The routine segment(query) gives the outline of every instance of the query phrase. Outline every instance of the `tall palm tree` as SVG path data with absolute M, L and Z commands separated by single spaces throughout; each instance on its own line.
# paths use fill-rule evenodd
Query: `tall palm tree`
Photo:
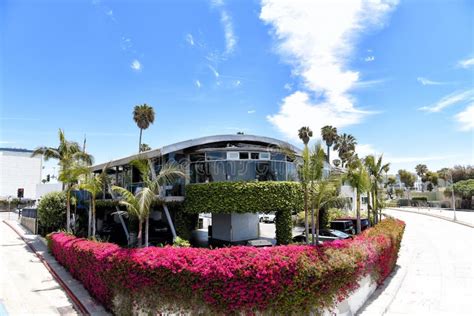
M 340 158 L 342 162 L 342 167 L 344 167 L 347 163 L 350 158 L 353 154 L 355 150 L 355 145 L 357 145 L 357 142 L 354 136 L 345 133 L 343 134 L 338 136 L 335 143 L 334 148 L 334 150 L 337 150 Z
M 327 161 L 329 164 L 330 160 L 330 149 L 338 138 L 337 129 L 338 128 L 329 125 L 325 125 L 327 126 L 322 127 L 321 132 L 322 138 L 325 142 L 327 146 Z
M 58 159 L 60 168 L 58 178 L 63 184 L 63 188 L 66 192 L 67 199 L 66 226 L 67 230 L 70 231 L 70 195 L 74 185 L 77 181 L 79 176 L 87 172 L 86 166 L 93 164 L 93 159 L 92 155 L 86 153 L 77 142 L 69 141 L 65 138 L 65 132 L 60 128 L 58 134 L 59 138 L 59 144 L 57 148 L 44 146 L 36 148 L 32 153 L 32 157 L 42 155 L 46 161 L 50 159 Z
M 368 191 L 370 188 L 370 179 L 367 171 L 365 167 L 360 160 L 356 160 L 349 164 L 347 172 L 345 175 L 345 180 L 347 180 L 352 188 L 356 191 L 356 206 L 357 228 L 356 228 L 358 234 L 361 230 L 360 211 L 360 202 L 361 194 Z
M 305 224 L 305 230 L 306 236 L 309 236 L 308 211 L 308 200 L 309 190 L 308 186 L 310 170 L 309 166 L 310 162 L 310 155 L 309 151 L 308 146 L 309 141 L 313 134 L 309 127 L 301 127 L 298 131 L 298 136 L 302 141 L 304 145 L 303 156 L 303 164 L 300 170 L 300 180 L 302 184 L 304 195 L 304 202 Z
M 383 164 L 382 160 L 383 156 L 382 155 L 377 159 L 372 155 L 368 155 L 364 160 L 365 165 L 371 179 L 371 187 L 369 191 L 372 195 L 372 202 L 373 206 L 372 208 L 374 212 L 374 221 L 378 223 L 378 214 L 379 208 L 378 202 L 379 184 L 383 183 L 383 174 L 388 172 L 390 164 L 389 163 Z
M 317 241 L 316 238 L 319 226 L 319 208 L 317 204 L 317 200 L 314 195 L 315 195 L 317 191 L 316 188 L 317 182 L 323 178 L 323 174 L 325 155 L 324 151 L 320 143 L 318 143 L 310 154 L 309 169 L 309 173 L 307 177 L 310 183 L 309 198 L 311 202 L 311 213 L 312 241 L 314 245 Z M 315 219 L 315 210 L 316 208 L 317 215 L 316 222 Z
M 164 186 L 180 178 L 186 178 L 187 176 L 183 167 L 175 162 L 169 162 L 164 164 L 161 168 L 158 174 L 154 174 L 152 171 L 153 166 L 150 160 L 139 156 L 130 163 L 139 171 L 145 188 L 149 189 L 157 196 L 161 198 L 161 193 Z M 149 225 L 149 216 L 142 218 L 145 222 L 145 247 L 148 247 Z M 141 244 L 141 239 L 139 239 L 139 240 Z
M 151 124 L 153 124 L 155 117 L 155 113 L 153 107 L 150 106 L 145 103 L 146 104 L 135 106 L 133 112 L 133 118 L 140 130 L 139 143 L 139 152 L 141 151 L 142 137 L 142 132 L 143 130 L 148 128 Z

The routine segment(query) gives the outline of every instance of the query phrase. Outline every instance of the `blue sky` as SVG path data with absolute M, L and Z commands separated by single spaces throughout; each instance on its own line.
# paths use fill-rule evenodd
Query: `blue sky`
M 120 1 L 92 0 L 59 1 L 7 0 L 0 3 L 1 56 L 0 123 L 0 147 L 32 148 L 41 145 L 56 146 L 58 128 L 65 129 L 67 137 L 81 142 L 86 133 L 88 149 L 99 162 L 135 153 L 139 132 L 130 115 L 134 105 L 147 103 L 156 109 L 156 121 L 144 134 L 144 141 L 154 148 L 178 141 L 213 134 L 233 134 L 239 131 L 284 139 L 298 145 L 297 128 L 308 124 L 317 134 L 322 125 L 336 125 L 340 131 L 353 134 L 357 138 L 359 155 L 384 153 L 386 160 L 392 162 L 392 172 L 424 163 L 433 169 L 456 164 L 474 164 L 473 122 L 474 116 L 474 2 L 466 0 L 439 1 L 336 1 L 238 0 Z

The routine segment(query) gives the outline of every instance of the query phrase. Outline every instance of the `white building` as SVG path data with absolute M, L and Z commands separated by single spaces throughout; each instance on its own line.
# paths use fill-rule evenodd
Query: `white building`
M 37 184 L 40 184 L 42 179 L 42 156 L 31 157 L 32 151 L 24 149 L 4 148 L 0 148 L 0 199 L 5 199 L 9 197 L 16 198 L 19 189 L 23 189 L 23 198 L 36 199 Z

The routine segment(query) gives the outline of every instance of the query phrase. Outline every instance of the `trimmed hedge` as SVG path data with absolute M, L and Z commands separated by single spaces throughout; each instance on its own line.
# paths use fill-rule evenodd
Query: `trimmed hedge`
M 50 236 L 51 251 L 58 261 L 67 268 L 74 277 L 81 281 L 89 292 L 115 314 L 126 315 L 142 313 L 157 314 L 177 313 L 231 315 L 264 313 L 274 315 L 306 314 L 333 307 L 357 288 L 360 280 L 369 274 L 380 285 L 395 267 L 405 224 L 396 219 L 386 219 L 374 227 L 368 229 L 353 239 L 336 241 L 320 246 L 281 246 L 265 248 L 246 247 L 242 246 L 214 249 L 195 248 L 153 247 L 137 249 L 124 249 L 113 244 L 90 241 L 62 233 L 56 233 Z
M 272 181 L 266 181 L 264 182 L 216 182 L 197 184 L 190 184 L 186 186 L 185 210 L 189 213 L 262 213 L 276 212 L 276 237 L 278 245 L 283 245 L 291 243 L 292 239 L 292 228 L 291 213 L 300 211 L 303 207 L 303 196 L 300 183 L 296 182 Z
M 51 232 L 66 228 L 66 194 L 63 192 L 50 192 L 45 195 L 40 201 L 38 205 L 38 225 L 40 234 L 44 236 L 45 235 Z

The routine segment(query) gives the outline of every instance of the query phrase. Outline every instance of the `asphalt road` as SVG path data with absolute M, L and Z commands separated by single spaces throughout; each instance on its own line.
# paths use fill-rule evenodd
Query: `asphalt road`
M 382 300 L 387 301 L 382 311 L 387 315 L 474 315 L 474 229 L 469 227 L 424 215 L 390 210 L 385 213 L 407 222 L 395 276 L 381 293 L 361 311 L 361 315 L 369 315 L 382 314 L 380 309 L 373 308 Z

